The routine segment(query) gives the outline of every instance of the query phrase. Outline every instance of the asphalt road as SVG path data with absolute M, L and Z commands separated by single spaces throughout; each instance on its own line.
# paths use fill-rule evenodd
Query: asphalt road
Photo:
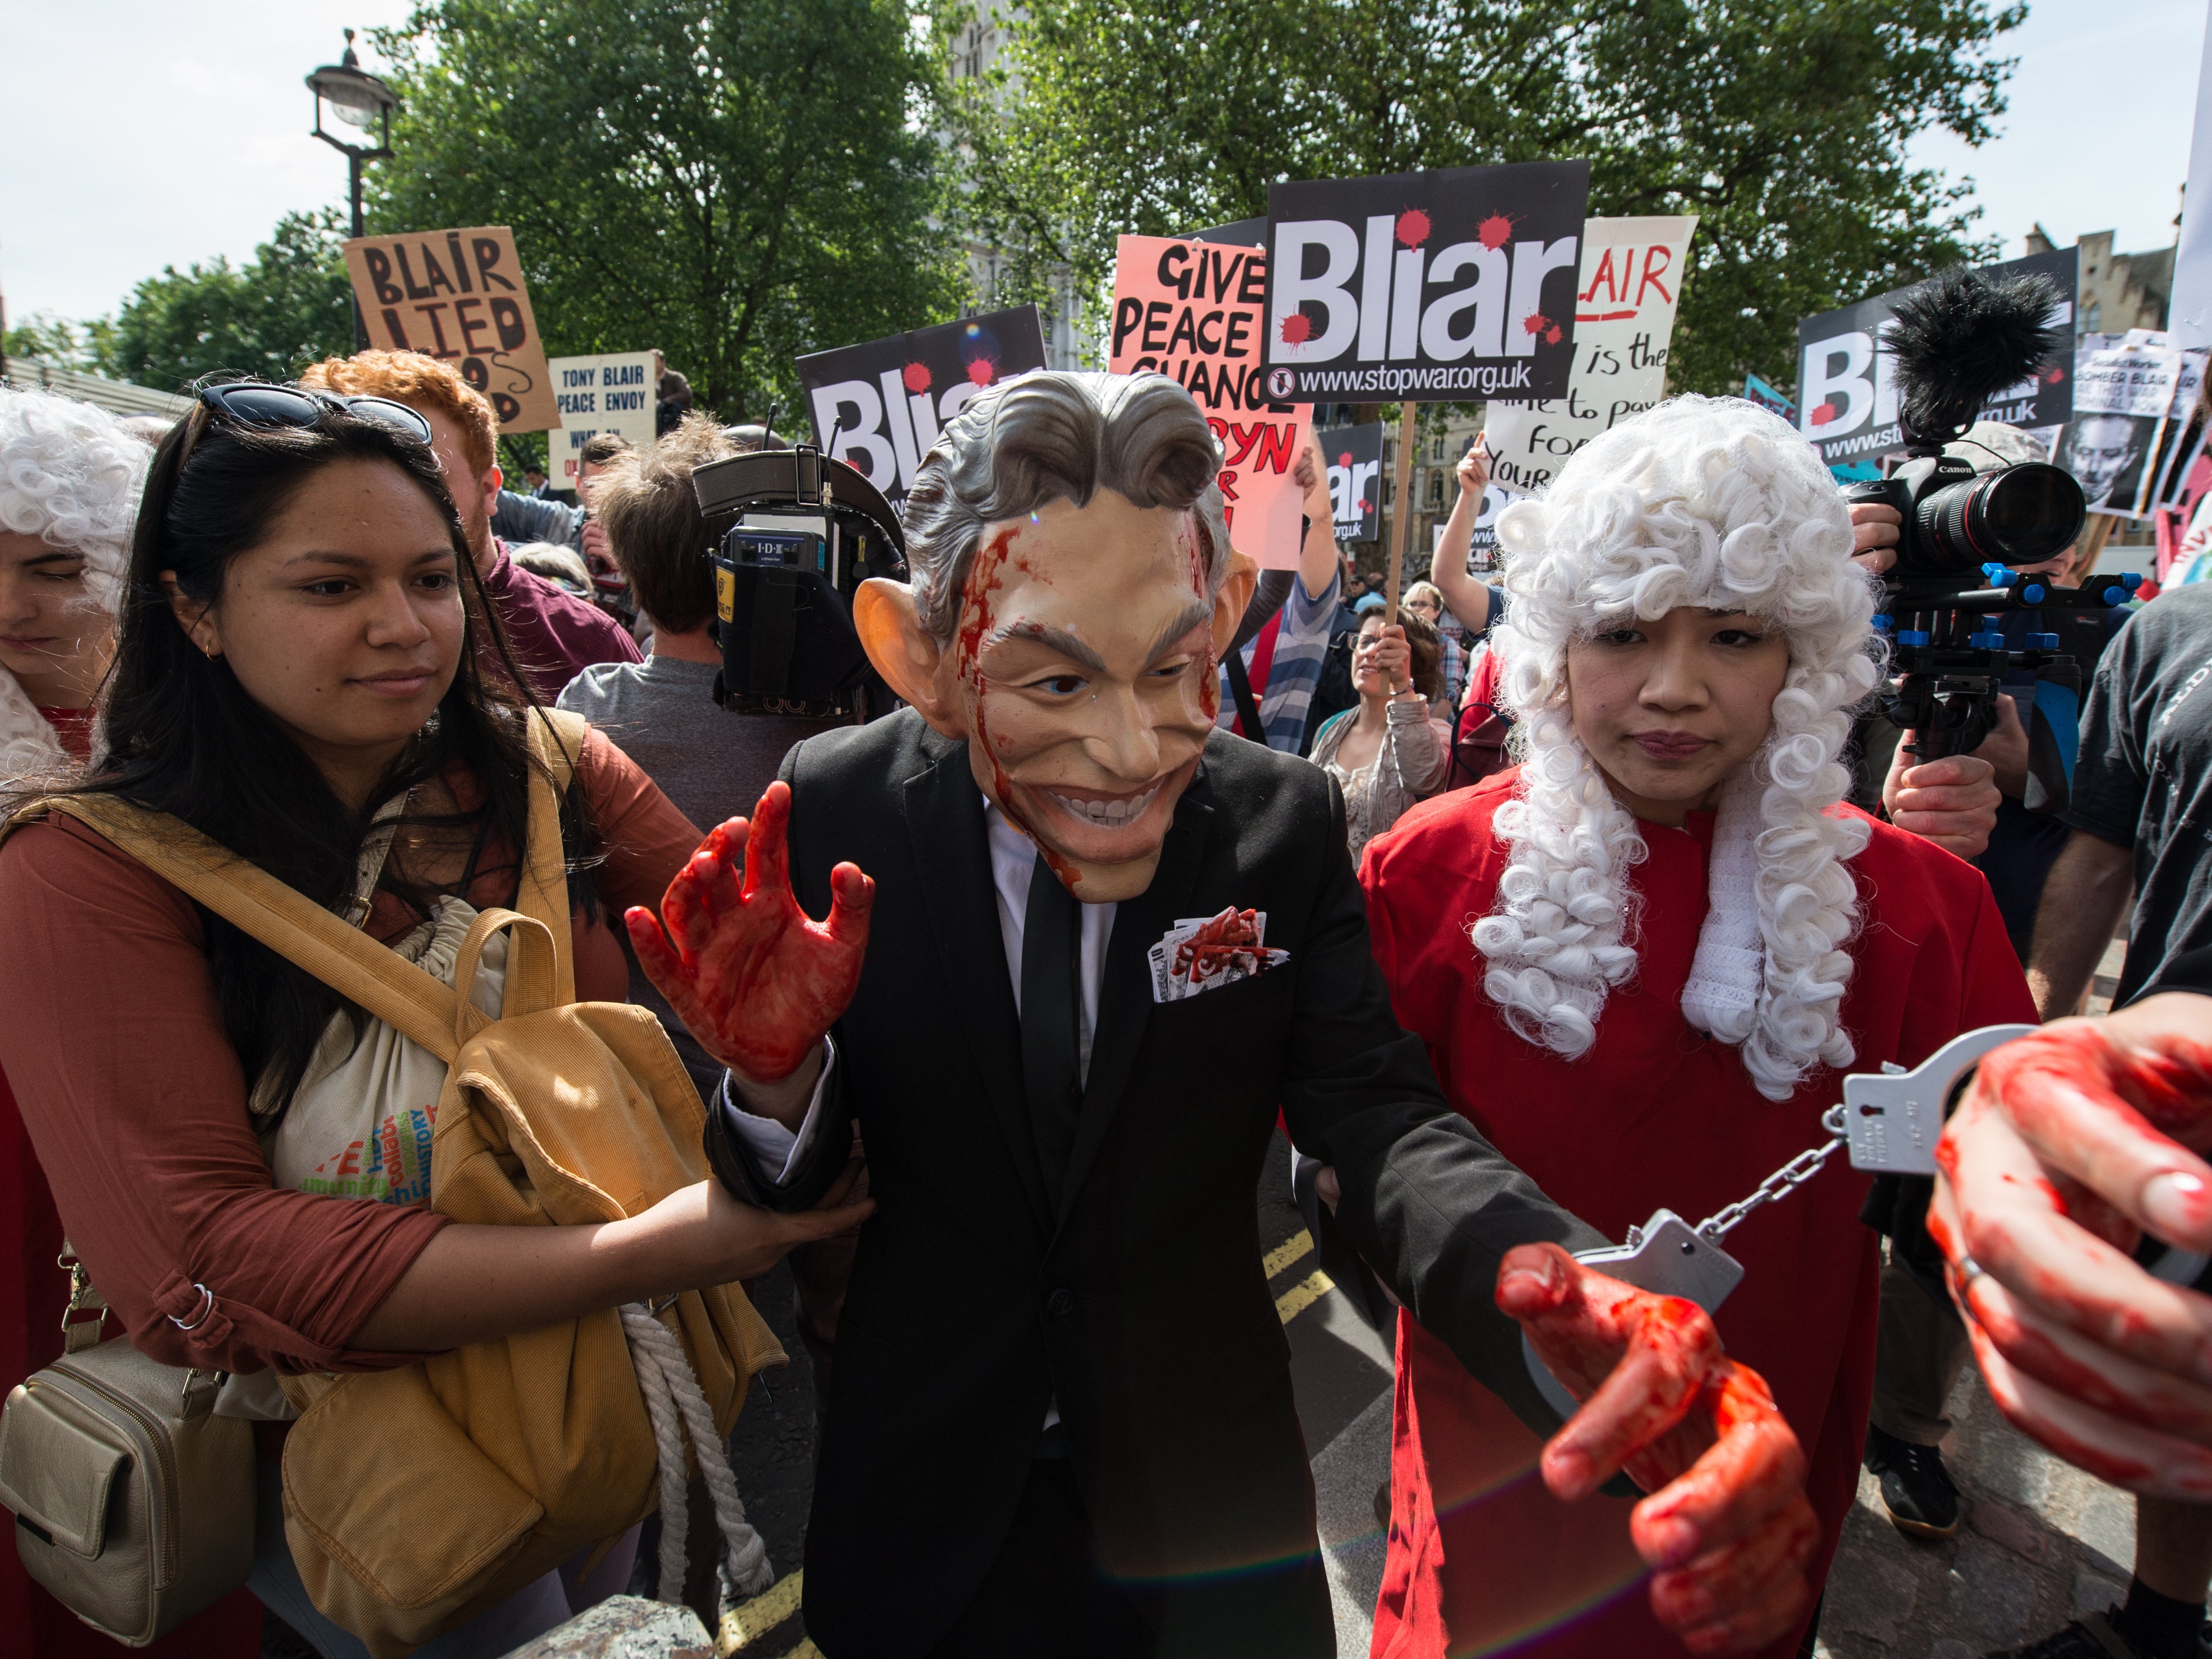
M 1297 1406 L 1315 1473 L 1320 1528 L 1331 1577 L 1341 1659 L 1361 1659 L 1367 1650 L 1370 1612 L 1382 1572 L 1382 1540 L 1376 1500 L 1389 1475 L 1391 1364 L 1389 1339 L 1372 1331 L 1317 1267 L 1313 1246 L 1290 1196 L 1288 1146 L 1276 1136 L 1257 1194 L 1258 1237 L 1290 1343 Z M 805 1637 L 798 1602 L 816 1431 L 813 1371 L 794 1328 L 790 1275 L 781 1267 L 757 1285 L 753 1299 L 792 1355 L 792 1364 L 757 1378 L 732 1438 L 733 1464 L 750 1519 L 763 1536 L 779 1577 L 770 1591 L 724 1614 L 718 1650 L 754 1659 L 812 1659 L 817 1651 Z

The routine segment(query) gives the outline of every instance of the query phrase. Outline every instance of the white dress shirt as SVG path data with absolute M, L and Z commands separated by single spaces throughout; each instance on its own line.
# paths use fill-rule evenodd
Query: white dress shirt
M 1000 929 L 1018 1017 L 1026 908 L 1037 855 L 1036 846 L 986 797 L 986 822 Z M 836 1059 L 834 1043 L 825 1037 L 823 1070 L 800 1127 L 795 1133 L 775 1119 L 738 1109 L 730 1114 L 730 1125 L 765 1180 L 779 1184 L 796 1169 L 814 1137 L 820 1108 Z M 1082 904 L 1078 1057 L 1083 1078 L 1087 1078 L 1106 956 L 1116 904 Z M 738 1104 L 738 1093 L 732 1078 L 732 1103 Z
M 1018 1017 L 1026 908 L 1037 857 L 1036 846 L 986 797 L 986 821 L 1000 927 Z M 800 1127 L 796 1133 L 775 1119 L 736 1109 L 730 1114 L 729 1123 L 763 1177 L 780 1185 L 799 1164 L 814 1138 L 823 1100 L 836 1058 L 834 1042 L 825 1036 L 823 1070 Z M 1106 955 L 1116 906 L 1111 902 L 1081 905 L 1079 1060 L 1082 1074 L 1086 1080 Z M 1048 1431 L 1060 1421 L 1056 1398 L 1049 1403 L 1042 1427 Z M 736 1106 L 738 1091 L 732 1075 L 732 1103 Z

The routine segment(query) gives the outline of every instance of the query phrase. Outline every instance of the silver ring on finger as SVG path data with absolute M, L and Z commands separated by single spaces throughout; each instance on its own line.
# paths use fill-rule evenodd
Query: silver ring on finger
M 1963 1303 L 1970 1299 L 1972 1286 L 1978 1279 L 1985 1275 L 1986 1271 L 1971 1255 L 1962 1255 L 1954 1268 L 1958 1278 L 1960 1299 Z

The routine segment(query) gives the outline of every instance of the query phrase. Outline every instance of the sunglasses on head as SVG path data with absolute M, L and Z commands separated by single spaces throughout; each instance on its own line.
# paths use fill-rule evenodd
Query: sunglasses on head
M 253 381 L 240 381 L 205 386 L 198 392 L 198 402 L 207 420 L 219 416 L 242 426 L 267 428 L 312 427 L 325 413 L 336 411 L 371 421 L 428 445 L 433 439 L 430 426 L 422 414 L 395 400 L 373 396 L 352 396 Z

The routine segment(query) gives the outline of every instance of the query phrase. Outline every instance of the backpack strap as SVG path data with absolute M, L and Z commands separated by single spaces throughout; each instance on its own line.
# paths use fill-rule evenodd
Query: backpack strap
M 528 842 L 515 908 L 520 914 L 544 926 L 553 940 L 549 977 L 539 983 L 537 952 L 509 965 L 509 992 L 524 999 L 515 1005 L 517 1012 L 568 1005 L 576 1000 L 570 905 L 559 817 L 560 802 L 574 779 L 589 726 L 582 715 L 541 708 L 532 710 L 528 733 L 532 753 L 545 770 L 532 769 L 529 788 Z M 520 970 L 521 982 L 512 976 Z
M 456 1055 L 459 1000 L 452 988 L 262 870 L 174 817 L 105 795 L 46 798 L 16 816 L 14 824 L 41 812 L 59 812 L 82 822 L 172 884 L 450 1064 Z

